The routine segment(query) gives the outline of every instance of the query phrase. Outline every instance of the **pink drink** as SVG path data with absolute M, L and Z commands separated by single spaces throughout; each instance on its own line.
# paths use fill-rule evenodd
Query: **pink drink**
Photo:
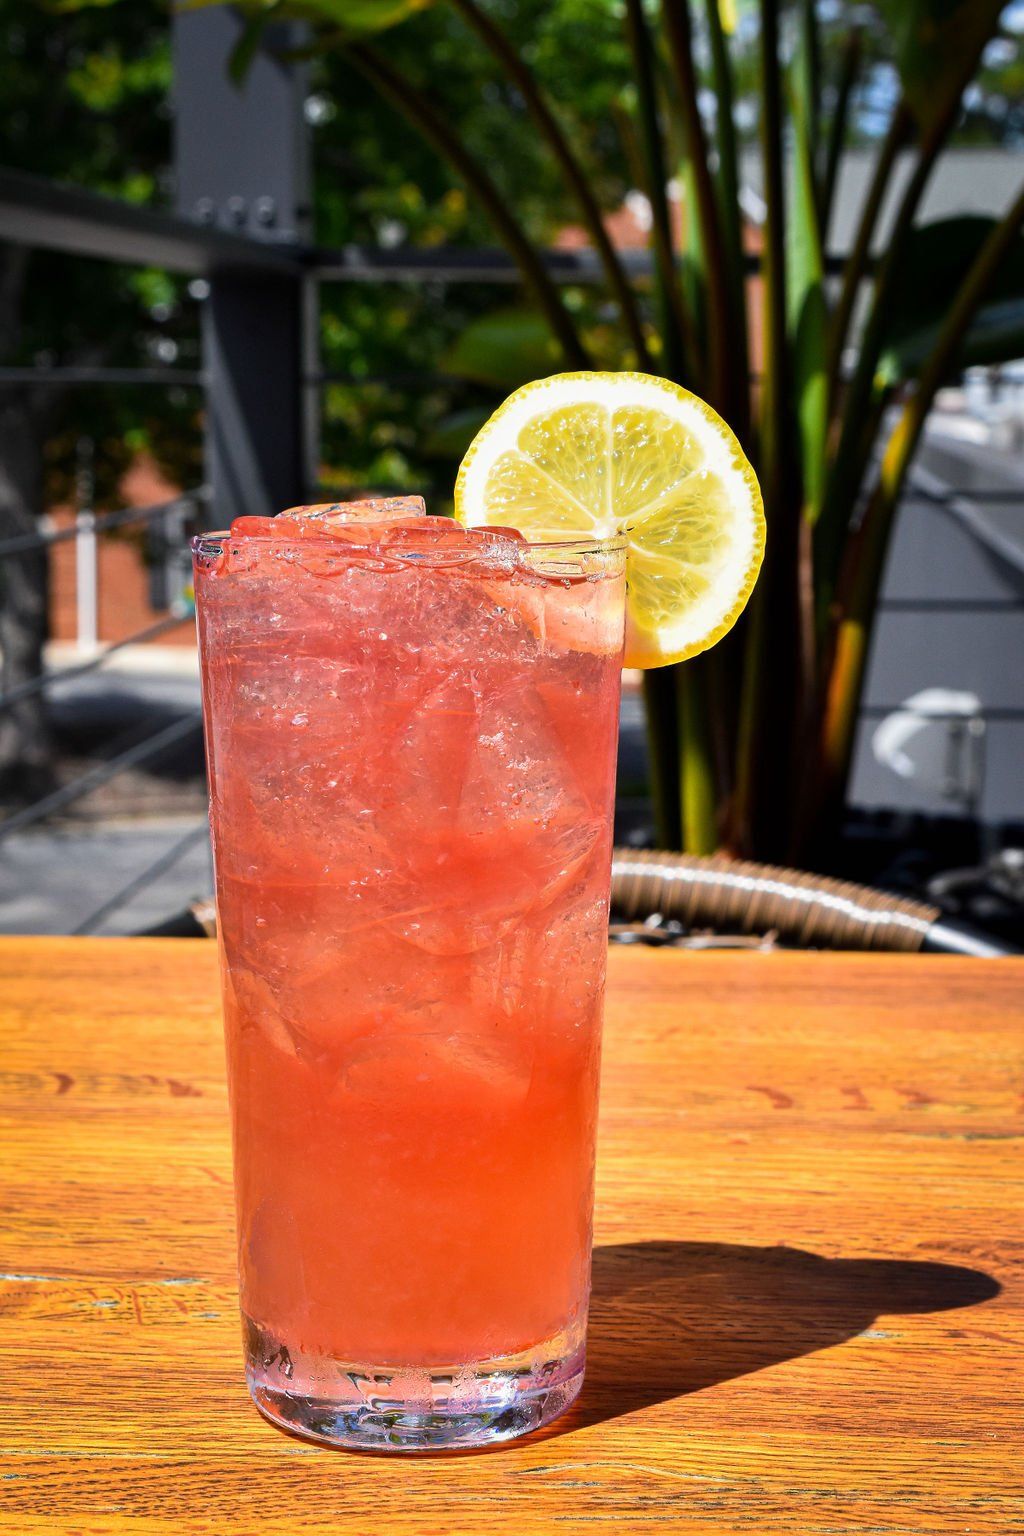
M 484 1443 L 522 1433 L 563 1411 L 581 1385 L 590 1255 L 593 1170 L 624 600 L 621 544 L 528 546 L 517 534 L 471 531 L 431 518 L 301 537 L 264 530 L 197 540 L 195 563 L 234 1135 L 241 1294 L 252 1396 L 267 1415 L 320 1440 L 410 1449 Z

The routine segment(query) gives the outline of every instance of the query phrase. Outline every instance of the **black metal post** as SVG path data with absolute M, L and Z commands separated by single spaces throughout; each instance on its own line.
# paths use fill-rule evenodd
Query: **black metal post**
M 261 243 L 294 248 L 306 240 L 310 224 L 308 132 L 304 115 L 306 70 L 277 56 L 275 50 L 294 47 L 302 35 L 293 27 L 272 27 L 240 85 L 229 79 L 229 62 L 244 23 L 229 7 L 176 12 L 174 34 L 177 193 L 179 213 L 198 223 L 248 235 Z M 298 269 L 260 272 L 232 263 L 218 263 L 211 268 L 203 318 L 203 363 L 207 378 L 206 421 L 207 477 L 210 488 L 209 517 L 220 528 L 239 515 L 269 515 L 304 498 L 315 471 L 315 398 L 306 380 L 312 371 L 310 310 L 315 303 L 315 280 Z
M 223 528 L 239 515 L 270 515 L 303 500 L 308 476 L 304 460 L 303 377 L 303 279 L 270 277 L 224 271 L 212 276 L 203 316 L 203 352 L 208 381 L 206 401 L 206 478 L 210 488 L 209 515 L 212 524 Z

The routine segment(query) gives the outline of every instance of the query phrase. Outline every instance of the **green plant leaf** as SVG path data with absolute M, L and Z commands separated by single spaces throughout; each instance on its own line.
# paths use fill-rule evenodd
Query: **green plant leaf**
M 58 14 L 79 12 L 84 10 L 107 9 L 122 2 L 122 0 L 51 0 L 46 9 Z
M 688 311 L 693 318 L 693 345 L 698 358 L 706 358 L 708 297 L 707 292 L 707 262 L 702 240 L 692 157 L 687 156 L 680 164 L 678 178 L 682 188 L 683 241 L 679 262 L 680 279 Z
M 742 443 L 751 448 L 749 374 L 749 344 L 743 240 L 743 216 L 740 204 L 737 139 L 734 115 L 735 75 L 728 34 L 718 0 L 705 0 L 704 7 L 713 87 L 717 100 L 715 134 L 716 161 L 714 173 L 722 230 L 728 294 L 731 308 L 731 330 L 732 362 L 737 382 L 734 392 L 730 420 Z
M 1018 359 L 1024 354 L 1024 296 L 982 306 L 973 320 L 958 354 L 949 370 L 949 378 L 965 367 L 989 366 Z M 883 353 L 879 367 L 880 382 L 889 385 L 914 377 L 931 353 L 940 333 L 941 325 L 937 322 L 909 335 Z
M 912 376 L 931 349 L 951 302 L 997 221 L 983 216 L 962 216 L 938 221 L 914 229 L 908 241 L 905 255 L 896 274 L 892 317 L 884 338 L 878 371 L 880 383 L 893 384 Z M 1019 320 L 1024 301 L 1024 238 L 1018 238 L 1001 264 L 982 306 L 968 331 L 957 366 L 994 363 L 1021 355 Z
M 226 5 L 230 0 L 177 0 L 174 9 L 175 13 L 187 14 L 196 11 Z M 258 0 L 245 0 L 238 8 L 252 14 L 258 12 L 262 7 Z M 106 4 L 108 0 L 81 0 L 82 5 Z M 69 0 L 69 3 L 75 3 L 75 0 Z
M 825 487 L 828 398 L 828 313 L 824 290 L 824 265 L 814 158 L 814 139 L 810 73 L 798 57 L 792 73 L 793 156 L 790 229 L 787 244 L 787 308 L 803 485 L 804 516 L 813 523 L 820 513 Z
M 933 125 L 939 122 L 973 75 L 984 46 L 995 33 L 1006 0 L 881 0 L 881 10 L 893 34 L 897 67 L 904 96 L 922 134 L 926 136 Z
M 301 4 L 292 8 L 309 20 L 319 20 L 354 34 L 367 35 L 393 27 L 418 11 L 425 9 L 431 4 L 431 0 L 301 0 Z
M 366 37 L 399 24 L 412 14 L 429 6 L 433 0 L 238 0 L 236 7 L 246 19 L 249 26 L 259 30 L 258 22 L 272 19 L 274 12 L 280 12 L 289 18 L 323 25 L 349 33 L 354 37 Z M 188 11 L 224 4 L 227 0 L 178 0 L 177 10 Z M 116 3 L 116 0 L 70 0 L 70 3 L 97 4 Z
M 490 312 L 471 323 L 460 335 L 441 361 L 445 372 L 507 392 L 532 379 L 545 376 L 558 368 L 561 356 L 560 348 L 545 320 L 538 313 L 518 308 L 509 308 Z
M 231 51 L 228 63 L 228 76 L 236 86 L 243 84 L 261 44 L 265 30 L 281 7 L 283 0 L 270 0 L 269 4 L 246 12 L 242 32 Z

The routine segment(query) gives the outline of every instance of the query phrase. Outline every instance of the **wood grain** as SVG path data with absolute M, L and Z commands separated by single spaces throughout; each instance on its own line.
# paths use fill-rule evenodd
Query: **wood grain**
M 4 1411 L 0 1419 L 0 1531 L 21 1533 L 208 1532 L 562 1532 L 800 1533 L 967 1532 L 1003 1536 L 1024 1526 L 1019 1444 L 1022 1320 L 1021 1148 L 1024 1143 L 1024 963 L 909 957 L 612 951 L 602 1116 L 591 1360 L 584 1395 L 571 1415 L 539 1437 L 491 1453 L 401 1461 L 318 1450 L 273 1431 L 250 1408 L 242 1379 L 234 1294 L 228 1130 L 213 946 L 203 941 L 0 940 L 0 1127 L 5 1208 L 0 1252 Z

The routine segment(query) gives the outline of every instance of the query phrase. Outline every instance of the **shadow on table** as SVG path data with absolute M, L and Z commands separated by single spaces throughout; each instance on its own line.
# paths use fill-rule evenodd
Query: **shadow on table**
M 979 1270 L 936 1262 L 827 1258 L 801 1249 L 690 1242 L 652 1241 L 595 1248 L 587 1373 L 581 1398 L 565 1424 L 567 1429 L 598 1422 L 697 1391 L 842 1342 L 870 1328 L 880 1315 L 924 1313 L 966 1307 L 991 1299 L 1001 1291 L 998 1282 Z

